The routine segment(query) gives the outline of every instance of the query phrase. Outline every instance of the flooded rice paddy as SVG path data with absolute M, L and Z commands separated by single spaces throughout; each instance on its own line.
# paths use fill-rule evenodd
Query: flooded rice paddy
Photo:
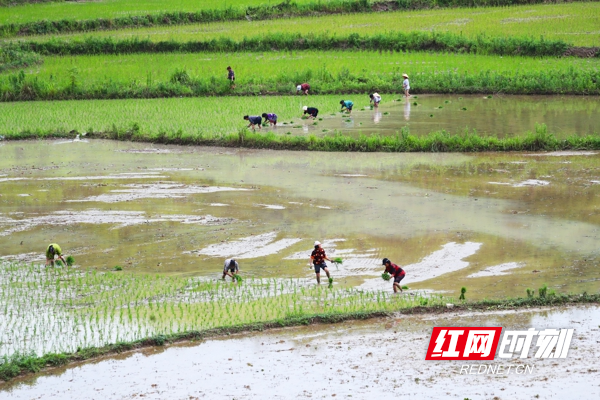
M 66 254 L 74 256 L 79 266 L 103 271 L 121 265 L 125 271 L 208 277 L 218 277 L 224 258 L 237 257 L 245 276 L 259 278 L 314 278 L 307 264 L 313 241 L 321 240 L 329 255 L 342 257 L 345 263 L 334 271 L 340 285 L 387 288 L 379 276 L 383 256 L 406 267 L 408 283 L 416 287 L 453 292 L 466 284 L 472 297 L 521 295 L 526 287 L 546 284 L 566 292 L 598 289 L 600 206 L 600 154 L 593 152 L 519 154 L 356 154 L 259 151 L 184 147 L 102 141 L 78 142 L 8 142 L 0 145 L 0 235 L 4 244 L 0 249 L 2 260 L 40 261 L 47 243 L 59 242 Z M 508 263 L 515 267 L 498 274 L 479 276 L 480 271 L 492 271 Z
M 238 399 L 271 398 L 275 399 L 310 398 L 392 399 L 401 397 L 412 398 L 494 399 L 555 398 L 597 399 L 600 394 L 598 365 L 600 333 L 598 322 L 598 306 L 494 312 L 458 312 L 435 315 L 398 316 L 377 320 L 274 330 L 264 333 L 245 334 L 159 348 L 155 347 L 48 371 L 34 377 L 23 378 L 1 387 L 3 399 L 55 398 L 118 399 L 132 398 L 165 399 L 233 398 Z M 515 358 L 476 362 L 476 372 L 482 366 L 503 367 L 503 373 L 460 374 L 464 361 L 424 361 L 432 326 L 502 326 L 506 329 L 518 330 L 556 328 L 574 328 L 574 335 L 566 359 Z
M 286 317 L 296 312 L 349 311 L 380 308 L 390 300 L 391 285 L 381 279 L 381 258 L 387 257 L 407 270 L 404 282 L 411 289 L 397 298 L 406 306 L 421 304 L 424 292 L 457 298 L 461 287 L 467 287 L 467 299 L 524 296 L 527 288 L 536 289 L 546 284 L 551 292 L 597 292 L 600 287 L 598 238 L 600 223 L 600 156 L 599 152 L 459 154 L 364 154 L 289 152 L 169 146 L 92 140 L 67 141 L 0 142 L 0 259 L 34 265 L 26 268 L 4 267 L 0 273 L 5 298 L 0 313 L 4 325 L 14 329 L 2 331 L 0 355 L 23 351 L 72 351 L 82 345 L 94 345 L 186 330 Z M 307 263 L 314 240 L 320 240 L 330 257 L 342 257 L 343 265 L 330 265 L 336 291 L 327 295 L 315 289 L 314 273 Z M 75 256 L 76 264 L 71 275 L 40 268 L 47 244 L 58 242 L 66 254 Z M 237 257 L 248 291 L 218 284 L 224 258 Z M 171 276 L 174 280 L 157 284 L 151 277 Z M 275 285 L 280 301 L 285 307 L 273 307 Z M 103 275 L 119 266 L 123 271 Z
M 402 96 L 384 95 L 386 101 L 377 110 L 359 106 L 363 100 L 354 95 L 355 109 L 350 116 L 325 116 L 317 127 L 303 126 L 306 131 L 322 132 L 323 129 L 340 131 L 352 135 L 377 133 L 383 135 L 393 135 L 407 127 L 412 135 L 424 135 L 432 132 L 444 130 L 453 134 L 467 131 L 475 131 L 481 135 L 493 135 L 499 137 L 517 136 L 529 131 L 534 132 L 536 124 L 546 124 L 549 131 L 559 137 L 566 137 L 570 135 L 587 135 L 600 133 L 600 103 L 598 97 L 565 96 L 443 95 L 422 95 L 412 96 L 408 100 Z

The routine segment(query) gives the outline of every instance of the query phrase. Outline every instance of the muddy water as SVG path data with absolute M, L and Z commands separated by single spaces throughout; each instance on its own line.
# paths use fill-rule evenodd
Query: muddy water
M 265 333 L 249 334 L 161 348 L 154 348 L 51 371 L 35 377 L 29 377 L 0 387 L 4 398 L 14 399 L 78 397 L 87 399 L 162 398 L 233 398 L 240 399 L 263 398 L 347 398 L 360 399 L 409 397 L 414 398 L 494 399 L 551 398 L 597 399 L 600 394 L 598 365 L 600 333 L 597 316 L 600 310 L 597 306 L 560 309 L 411 316 L 404 316 L 365 322 L 348 322 L 340 324 L 276 330 Z M 574 333 L 567 357 L 562 359 L 527 358 L 497 359 L 486 362 L 444 361 L 424 361 L 432 326 L 500 326 L 510 330 L 573 328 Z M 482 365 L 511 367 L 512 373 L 460 375 L 463 364 L 476 364 L 475 371 Z M 531 368 L 531 373 L 515 373 L 516 366 Z
M 351 116 L 327 116 L 315 127 L 310 127 L 312 131 L 322 133 L 322 129 L 342 131 L 347 134 L 369 133 L 377 133 L 391 136 L 407 126 L 411 134 L 420 135 L 442 130 L 452 133 L 461 133 L 467 129 L 483 135 L 494 135 L 501 137 L 520 135 L 529 131 L 535 131 L 536 124 L 546 124 L 549 132 L 559 137 L 600 133 L 600 100 L 596 97 L 558 96 L 511 96 L 495 95 L 490 98 L 482 95 L 420 95 L 411 97 L 408 102 L 403 96 L 384 95 L 386 101 L 377 109 L 371 110 L 357 106 L 367 102 L 357 96 L 353 100 L 356 105 Z
M 41 141 L 0 143 L 0 258 L 25 262 L 43 262 L 43 251 L 49 242 L 59 243 L 67 255 L 73 255 L 79 267 L 106 270 L 118 265 L 126 271 L 189 275 L 218 278 L 225 258 L 236 256 L 246 277 L 291 277 L 313 282 L 314 274 L 306 263 L 314 240 L 322 241 L 329 256 L 343 257 L 344 265 L 330 267 L 338 285 L 388 290 L 390 285 L 380 278 L 382 257 L 404 266 L 408 274 L 404 282 L 413 289 L 430 289 L 453 295 L 466 285 L 469 298 L 515 296 L 544 285 L 559 292 L 599 291 L 600 156 L 597 152 L 532 154 L 354 154 L 258 151 L 168 146 L 102 141 Z

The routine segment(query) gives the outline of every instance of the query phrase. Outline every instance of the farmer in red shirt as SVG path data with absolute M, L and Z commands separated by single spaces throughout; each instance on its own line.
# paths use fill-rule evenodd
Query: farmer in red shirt
M 325 262 L 325 260 L 331 261 L 327 256 L 319 241 L 315 241 L 314 245 L 314 249 L 311 254 L 310 258 L 315 270 L 317 282 L 320 284 L 320 270 L 323 269 L 330 280 L 331 278 L 329 271 Z
M 399 289 L 402 293 L 402 289 L 400 283 L 400 282 L 405 276 L 405 272 L 402 268 L 397 265 L 392 263 L 388 258 L 384 258 L 382 263 L 385 267 L 385 272 L 389 273 L 394 279 L 393 288 L 394 293 L 397 293 Z
M 298 93 L 302 92 L 304 95 L 308 95 L 308 92 L 310 88 L 310 86 L 308 83 L 305 83 L 297 85 L 296 90 L 297 88 L 297 93 Z

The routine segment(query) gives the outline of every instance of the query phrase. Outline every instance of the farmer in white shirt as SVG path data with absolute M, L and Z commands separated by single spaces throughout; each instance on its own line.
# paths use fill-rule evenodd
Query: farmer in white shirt
M 407 74 L 403 74 L 404 81 L 403 82 L 403 87 L 405 94 L 406 98 L 410 97 L 409 90 L 410 90 L 409 77 Z

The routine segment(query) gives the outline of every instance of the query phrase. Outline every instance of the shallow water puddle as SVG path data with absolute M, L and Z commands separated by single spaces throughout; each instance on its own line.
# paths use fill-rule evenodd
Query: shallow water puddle
M 264 333 L 243 334 L 162 348 L 151 348 L 46 372 L 39 376 L 25 378 L 0 388 L 6 399 L 28 399 L 40 396 L 69 397 L 74 393 L 81 398 L 119 399 L 137 397 L 154 399 L 171 398 L 300 398 L 374 398 L 391 399 L 404 396 L 412 398 L 480 398 L 484 399 L 553 398 L 596 399 L 600 394 L 597 343 L 600 339 L 597 316 L 600 309 L 596 306 L 495 312 L 459 312 L 431 315 L 400 315 L 385 319 L 274 330 Z M 513 330 L 568 328 L 576 329 L 566 359 L 498 359 L 474 364 L 479 365 L 511 367 L 511 374 L 459 374 L 464 361 L 424 361 L 432 326 L 499 326 Z M 533 373 L 514 373 L 517 366 L 523 371 L 526 364 Z
M 32 253 L 42 254 L 49 242 L 58 242 L 67 255 L 76 252 L 77 265 L 106 271 L 120 264 L 126 271 L 193 275 L 216 279 L 220 276 L 224 257 L 239 257 L 243 275 L 260 278 L 302 278 L 314 283 L 314 273 L 307 265 L 313 241 L 320 240 L 330 257 L 343 257 L 343 265 L 329 265 L 337 285 L 390 288 L 380 277 L 383 256 L 406 268 L 405 284 L 412 288 L 454 292 L 467 284 L 469 297 L 523 295 L 527 287 L 538 288 L 545 283 L 559 291 L 597 290 L 600 283 L 594 279 L 599 263 L 600 191 L 600 155 L 596 152 L 557 154 L 444 154 L 370 154 L 290 152 L 167 146 L 93 140 L 83 146 L 66 144 L 60 160 L 47 152 L 46 142 L 5 143 L 0 149 L 0 231 L 8 245 L 0 247 L 0 256 L 33 261 Z M 503 275 L 476 275 L 513 262 L 523 267 L 503 270 Z

